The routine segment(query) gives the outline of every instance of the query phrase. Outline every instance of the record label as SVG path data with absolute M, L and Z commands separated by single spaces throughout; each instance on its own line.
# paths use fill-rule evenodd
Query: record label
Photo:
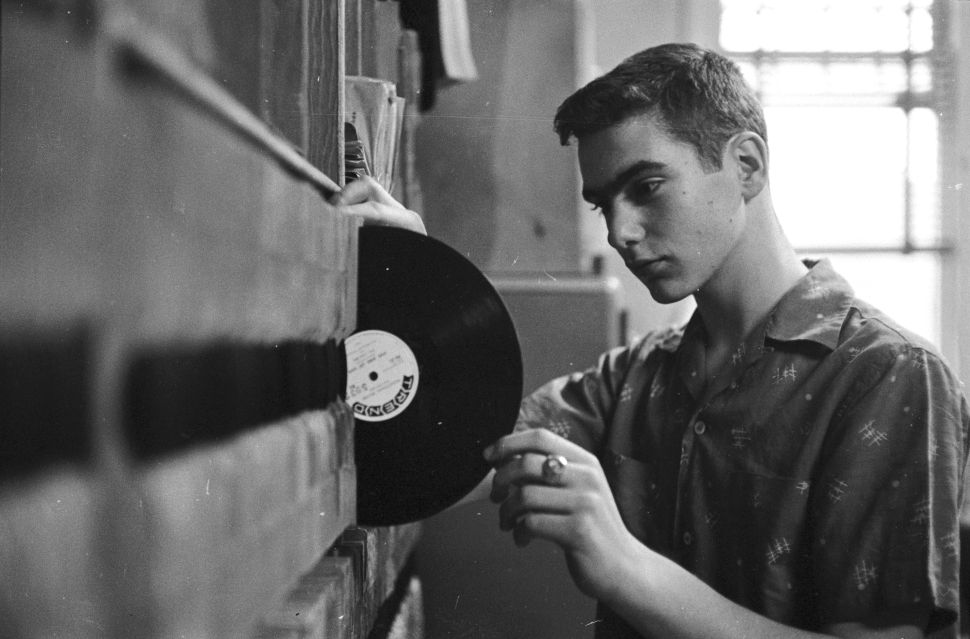
M 393 418 L 400 414 L 411 404 L 418 390 L 419 370 L 416 356 L 405 342 L 389 332 L 378 330 L 366 330 L 350 336 L 346 341 L 347 363 L 347 401 L 351 406 L 357 419 L 370 422 L 382 422 Z

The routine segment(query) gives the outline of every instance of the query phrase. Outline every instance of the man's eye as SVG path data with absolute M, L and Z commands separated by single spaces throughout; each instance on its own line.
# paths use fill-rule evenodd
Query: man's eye
M 630 196 L 633 201 L 642 201 L 650 199 L 655 193 L 662 183 L 661 180 L 652 179 L 635 183 L 630 190 Z

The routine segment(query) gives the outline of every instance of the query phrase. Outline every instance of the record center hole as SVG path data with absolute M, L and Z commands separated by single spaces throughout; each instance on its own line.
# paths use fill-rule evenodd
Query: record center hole
M 375 371 L 371 371 L 368 376 L 371 381 L 376 381 L 378 378 L 378 373 Z

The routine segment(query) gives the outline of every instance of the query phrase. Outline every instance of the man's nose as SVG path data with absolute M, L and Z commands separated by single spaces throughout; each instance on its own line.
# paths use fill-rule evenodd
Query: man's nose
M 609 217 L 608 226 L 608 243 L 618 250 L 635 245 L 644 239 L 645 233 L 640 214 L 636 208 L 622 202 L 616 202 Z

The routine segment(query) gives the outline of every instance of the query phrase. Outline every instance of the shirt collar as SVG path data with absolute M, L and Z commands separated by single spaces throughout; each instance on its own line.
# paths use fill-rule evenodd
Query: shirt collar
M 804 262 L 811 269 L 782 298 L 770 313 L 765 330 L 765 337 L 778 341 L 813 341 L 833 350 L 837 345 L 842 326 L 852 303 L 854 293 L 850 285 L 836 273 L 827 259 Z

